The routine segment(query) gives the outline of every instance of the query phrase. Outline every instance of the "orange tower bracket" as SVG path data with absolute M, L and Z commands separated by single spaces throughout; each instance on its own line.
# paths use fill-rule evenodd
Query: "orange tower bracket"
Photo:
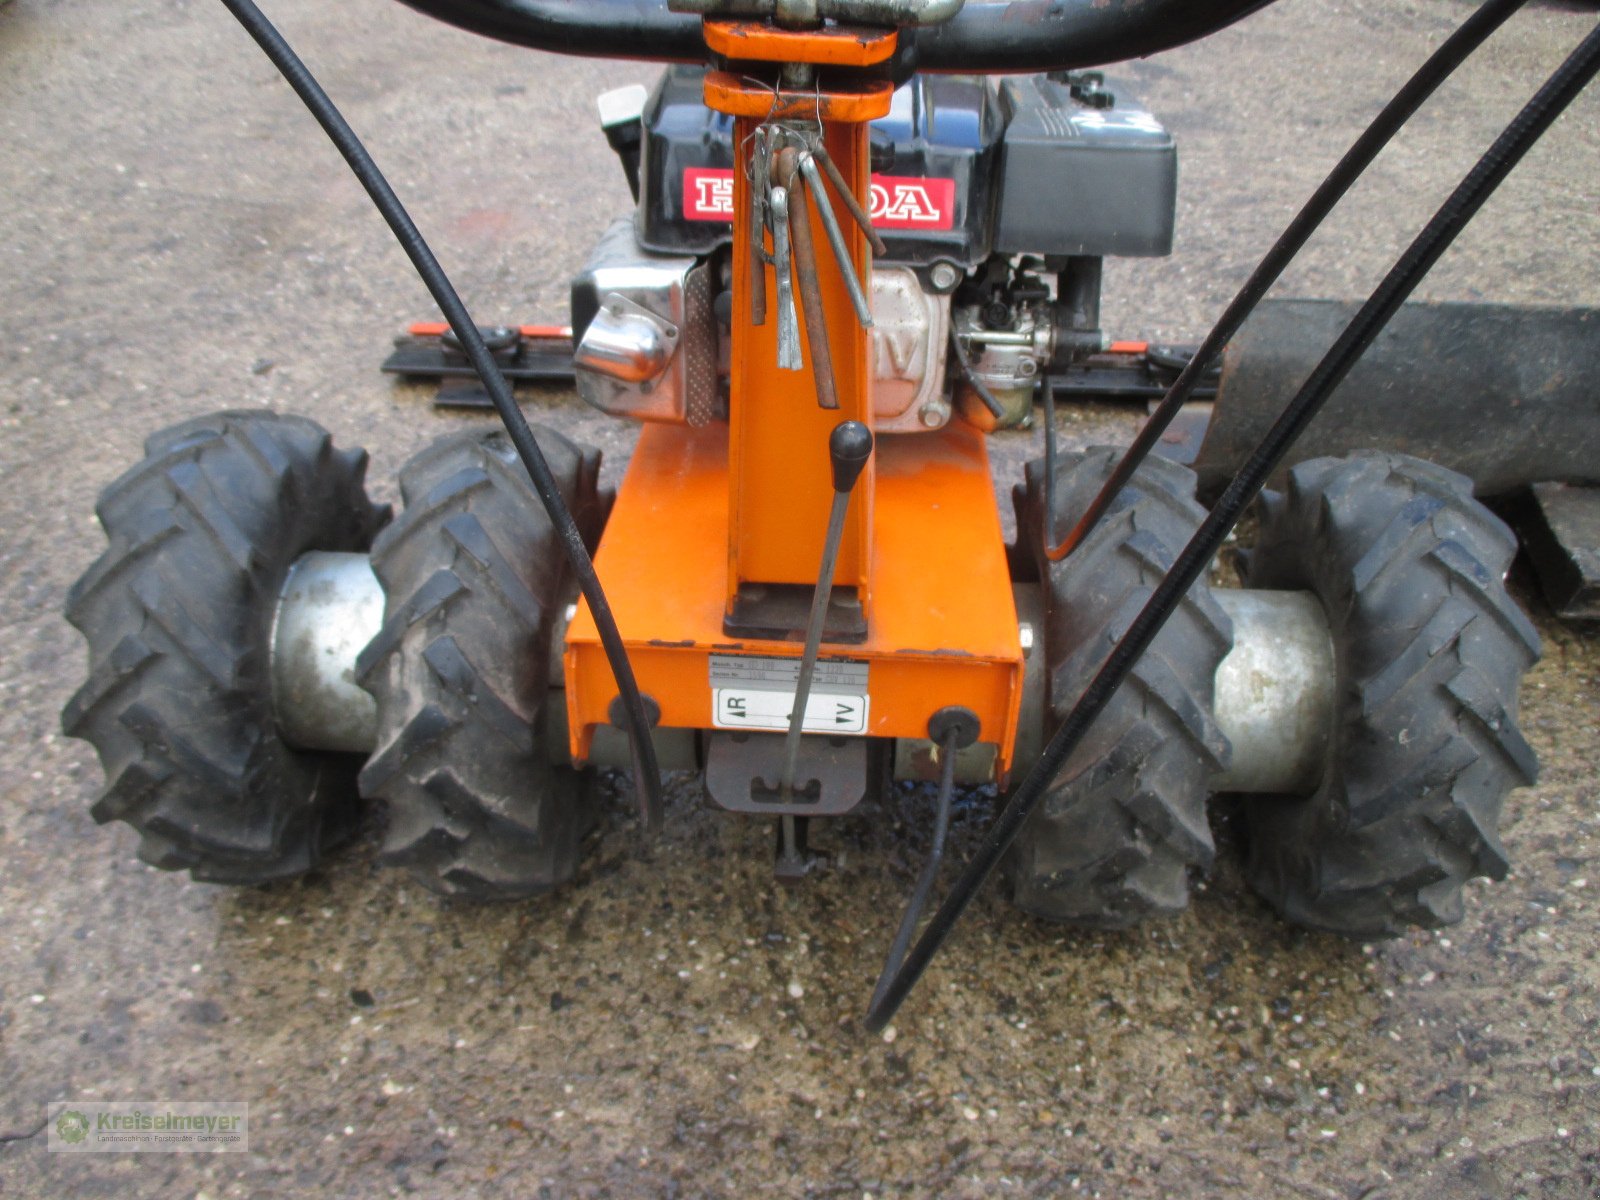
M 774 120 L 821 141 L 855 195 L 869 195 L 868 123 L 888 112 L 893 86 L 873 79 L 804 89 L 767 86 L 733 70 L 706 74 L 706 104 L 736 117 L 729 425 L 698 428 L 650 424 L 642 433 L 595 559 L 643 691 L 653 699 L 667 728 L 730 728 L 717 682 L 749 659 L 799 659 L 804 612 L 816 581 L 832 489 L 826 442 L 841 420 L 873 421 L 869 334 L 859 324 L 814 204 L 808 204 L 839 408 L 820 408 L 802 321 L 802 370 L 778 368 L 776 272 L 751 272 L 750 175 L 756 130 Z M 997 780 L 1008 771 L 1022 700 L 1022 650 L 986 445 L 980 432 L 959 421 L 937 432 L 879 436 L 871 465 L 854 490 L 834 591 L 860 606 L 859 628 L 824 639 L 823 662 L 847 663 L 862 687 L 862 719 L 844 735 L 921 739 L 934 712 L 959 705 L 979 719 L 980 741 L 994 745 Z M 894 35 L 833 30 L 799 34 L 757 25 L 707 21 L 707 41 L 727 57 L 850 67 L 880 61 L 893 51 Z M 569 630 L 564 662 L 571 747 L 575 760 L 587 759 L 595 727 L 607 723 L 615 687 L 587 607 L 581 606 Z M 793 628 L 749 629 L 735 619 L 743 607 L 758 607 L 776 594 L 790 594 L 801 616 Z M 848 268 L 870 297 L 871 266 L 866 239 L 834 198 L 849 253 Z M 752 320 L 751 281 L 764 275 L 766 320 Z

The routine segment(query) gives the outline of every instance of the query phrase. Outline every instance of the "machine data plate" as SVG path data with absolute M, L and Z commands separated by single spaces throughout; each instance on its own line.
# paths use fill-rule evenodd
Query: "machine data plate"
M 710 657 L 709 674 L 713 697 L 713 724 L 718 728 L 785 732 L 788 728 L 799 671 L 799 659 L 792 658 L 716 655 Z M 822 658 L 817 663 L 803 726 L 806 733 L 862 736 L 866 733 L 870 703 L 867 662 Z

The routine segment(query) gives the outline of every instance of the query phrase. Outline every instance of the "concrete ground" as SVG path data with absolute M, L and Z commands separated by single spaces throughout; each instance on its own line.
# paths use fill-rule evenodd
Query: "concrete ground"
M 193 0 L 16 0 L 0 17 L 0 849 L 0 1196 L 1240 1195 L 1313 1197 L 1592 1196 L 1600 1185 L 1600 864 L 1600 638 L 1555 622 L 1517 576 L 1547 646 L 1523 693 L 1523 721 L 1545 773 L 1509 800 L 1503 830 L 1515 871 L 1502 885 L 1473 884 L 1463 925 L 1370 947 L 1288 929 L 1244 889 L 1226 815 L 1220 866 L 1183 919 L 1122 935 L 1073 934 L 1020 917 L 990 888 L 887 1035 L 868 1038 L 856 1022 L 926 841 L 928 795 L 910 792 L 821 834 L 834 866 L 799 892 L 773 885 L 768 829 L 704 810 L 689 787 L 675 789 L 664 838 L 639 849 L 621 797 L 576 886 L 542 902 L 484 909 L 445 906 L 372 862 L 379 814 L 356 844 L 301 883 L 240 893 L 143 867 L 128 829 L 96 827 L 86 812 L 102 780 L 91 750 L 58 734 L 58 713 L 83 673 L 84 647 L 59 614 L 66 589 L 103 546 L 91 502 L 155 428 L 224 405 L 304 412 L 373 453 L 375 490 L 392 499 L 396 467 L 426 441 L 475 418 L 434 415 L 423 390 L 393 385 L 374 371 L 393 331 L 431 306 L 343 166 L 222 6 Z M 592 117 L 596 91 L 653 74 L 649 67 L 559 60 L 480 42 L 383 0 L 268 5 L 386 166 L 482 319 L 561 317 L 567 277 L 628 196 Z M 1453 0 L 1286 0 L 1209 42 L 1122 69 L 1183 141 L 1180 247 L 1172 259 L 1111 269 L 1107 323 L 1123 336 L 1197 337 L 1336 154 L 1471 5 Z M 1286 293 L 1360 297 L 1539 80 L 1595 22 L 1591 5 L 1535 3 L 1425 112 L 1291 274 Z M 1600 92 L 1590 92 L 1539 147 L 1424 289 L 1428 297 L 1594 304 L 1600 294 Z M 49 1100 L 247 1100 L 251 1149 L 244 1155 L 52 1156 L 37 1129 Z M 529 394 L 532 413 L 625 457 L 630 434 L 551 392 Z M 1129 431 L 1129 413 L 1064 413 L 1068 439 Z M 969 855 L 990 809 L 977 797 L 959 811 L 953 855 Z M 1025 435 L 1011 434 L 1001 457 L 1020 459 Z

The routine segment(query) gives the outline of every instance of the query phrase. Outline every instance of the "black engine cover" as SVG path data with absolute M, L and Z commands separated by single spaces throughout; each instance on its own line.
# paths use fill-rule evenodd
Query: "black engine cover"
M 1003 120 L 994 87 L 981 77 L 917 76 L 896 91 L 891 112 L 871 125 L 872 215 L 895 263 L 925 264 L 942 258 L 971 266 L 989 257 L 993 241 L 995 185 Z M 706 109 L 703 99 L 703 67 L 670 66 L 652 92 L 644 113 L 644 142 L 638 236 L 642 247 L 657 253 L 705 254 L 730 240 L 733 179 L 732 117 Z
M 1170 251 L 1175 204 L 1176 152 L 1172 137 L 1137 104 L 1122 104 L 1093 77 L 1038 77 L 1005 83 L 1003 94 L 988 77 L 919 74 L 895 91 L 891 112 L 871 125 L 872 219 L 887 244 L 889 261 L 920 266 L 946 259 L 972 268 L 996 252 L 1065 255 L 1163 254 Z M 663 73 L 644 109 L 638 236 L 643 248 L 661 254 L 707 254 L 730 240 L 733 203 L 733 118 L 707 109 L 703 100 L 704 67 L 672 66 Z

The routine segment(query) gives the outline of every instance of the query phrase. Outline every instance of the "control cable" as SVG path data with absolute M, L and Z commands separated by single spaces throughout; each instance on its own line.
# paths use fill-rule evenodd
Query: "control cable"
M 1458 186 L 1378 286 L 1243 465 L 1104 662 L 1044 750 L 1039 761 L 1007 803 L 901 967 L 870 1005 L 864 1021 L 870 1031 L 880 1031 L 894 1015 L 1044 796 L 1046 788 L 1215 555 L 1238 520 L 1296 440 L 1404 302 L 1522 158 L 1600 70 L 1600 27 L 1595 28 L 1520 112 Z
M 252 0 L 222 0 L 292 87 L 339 150 L 381 214 L 424 283 L 481 380 L 556 531 L 595 623 L 621 698 L 626 720 L 645 832 L 658 832 L 662 819 L 662 786 L 649 722 L 625 646 L 580 531 L 507 380 L 449 278 L 371 155 L 311 72 Z

